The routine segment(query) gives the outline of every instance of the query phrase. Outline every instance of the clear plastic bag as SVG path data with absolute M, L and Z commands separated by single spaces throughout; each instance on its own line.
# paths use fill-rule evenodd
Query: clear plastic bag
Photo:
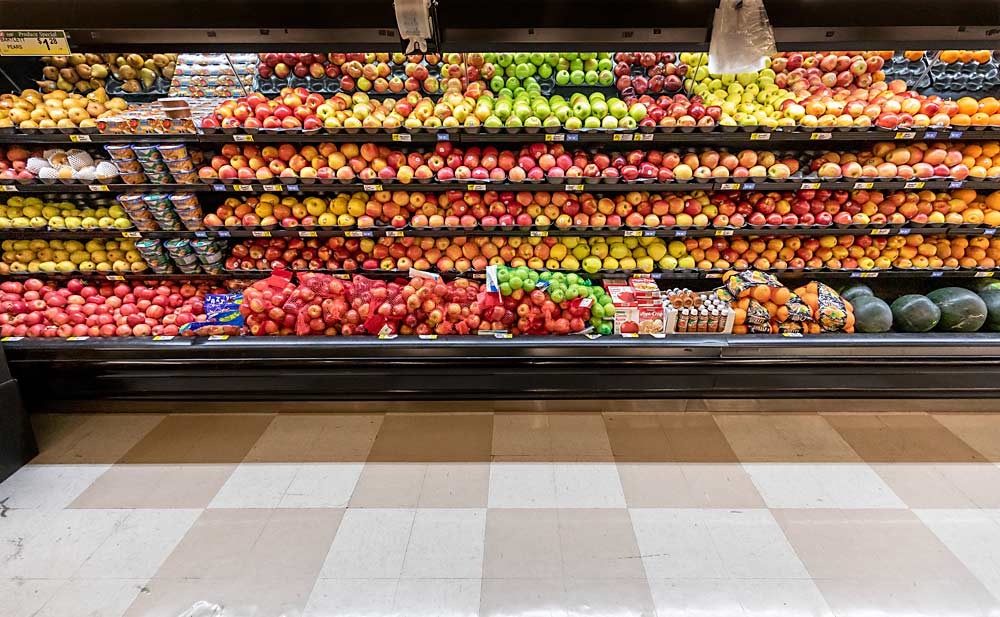
M 709 72 L 713 74 L 730 74 L 756 72 L 764 68 L 766 56 L 776 53 L 773 31 L 768 20 L 763 0 L 721 0 L 720 6 L 715 12 L 708 64 Z

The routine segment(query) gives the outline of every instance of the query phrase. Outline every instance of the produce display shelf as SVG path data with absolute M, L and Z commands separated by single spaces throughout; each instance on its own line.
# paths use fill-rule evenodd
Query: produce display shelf
M 774 226 L 731 228 L 600 228 L 593 227 L 563 229 L 511 228 L 401 228 L 383 227 L 367 229 L 294 228 L 258 229 L 235 228 L 198 231 L 144 231 L 128 230 L 0 229 L 0 239 L 76 239 L 109 238 L 255 238 L 280 237 L 291 238 L 366 237 L 461 237 L 465 236 L 510 237 L 637 237 L 688 238 L 743 236 L 769 236 L 856 235 L 889 236 L 914 234 L 960 236 L 995 235 L 997 228 L 977 226 L 942 226 L 915 227 L 895 226 L 875 227 L 861 226 L 831 227 L 809 226 Z
M 905 279 L 952 278 L 990 278 L 996 276 L 1000 269 L 894 269 L 870 270 L 817 268 L 797 270 L 787 269 L 770 269 L 764 270 L 785 279 L 801 279 L 818 277 L 823 279 L 888 278 Z M 226 271 L 217 274 L 185 274 L 181 273 L 159 274 L 150 272 L 132 273 L 96 272 L 20 272 L 3 275 L 5 279 L 20 280 L 31 278 L 43 278 L 51 280 L 65 280 L 78 277 L 86 280 L 141 281 L 147 280 L 202 281 L 215 281 L 237 279 L 253 280 L 270 277 L 272 271 L 248 270 Z M 712 270 L 675 269 L 646 272 L 635 270 L 600 270 L 594 273 L 572 271 L 582 277 L 601 279 L 641 276 L 663 281 L 680 280 L 702 280 L 721 279 L 725 270 Z M 372 278 L 408 278 L 410 270 L 351 270 L 311 269 L 296 272 L 319 272 L 346 278 L 356 274 Z M 481 280 L 485 279 L 485 272 L 468 270 L 463 272 L 452 271 L 440 273 L 443 277 L 464 277 Z
M 52 143 L 56 144 L 87 143 L 114 144 L 143 142 L 200 143 L 281 143 L 285 142 L 314 143 L 318 142 L 433 143 L 444 141 L 475 144 L 557 142 L 572 143 L 701 143 L 705 144 L 762 142 L 761 147 L 770 142 L 794 143 L 859 142 L 930 140 L 994 140 L 1000 138 L 1000 127 L 939 127 L 920 130 L 914 127 L 903 129 L 829 130 L 811 129 L 764 131 L 735 130 L 689 131 L 679 130 L 644 132 L 610 131 L 551 132 L 508 132 L 504 130 L 494 133 L 483 131 L 478 132 L 417 130 L 395 132 L 358 130 L 354 132 L 344 130 L 333 132 L 271 131 L 251 133 L 235 132 L 164 134 L 19 133 L 15 132 L 0 132 L 0 143 Z
M 463 180 L 459 182 L 363 183 L 320 183 L 271 184 L 255 183 L 172 184 L 53 184 L 37 183 L 0 185 L 0 192 L 41 193 L 82 193 L 218 192 L 223 193 L 302 192 L 334 192 L 339 193 L 391 191 L 437 192 L 450 191 L 555 191 L 600 193 L 641 191 L 686 192 L 698 190 L 791 191 L 814 189 L 841 190 L 952 190 L 961 188 L 984 190 L 1000 190 L 1000 182 L 996 179 L 969 180 L 931 179 L 923 180 L 829 179 L 813 178 L 752 182 L 715 181 L 709 182 L 584 182 L 582 178 L 577 182 L 494 182 Z
M 567 336 L 497 338 L 493 336 L 436 337 L 233 337 L 223 340 L 177 337 L 167 340 L 147 338 L 22 339 L 2 341 L 3 351 L 30 404 L 61 400 L 357 400 L 489 398 L 493 399 L 729 397 L 899 397 L 984 397 L 1000 395 L 996 372 L 1000 367 L 1000 337 L 987 333 L 887 334 L 779 336 L 669 335 L 665 337 Z

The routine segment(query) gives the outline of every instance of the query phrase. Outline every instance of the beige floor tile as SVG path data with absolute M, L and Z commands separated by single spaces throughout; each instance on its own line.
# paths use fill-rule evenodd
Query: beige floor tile
M 418 503 L 419 508 L 487 508 L 489 489 L 490 463 L 482 462 L 480 463 L 427 463 Z
M 878 415 L 858 414 L 832 414 L 823 416 L 843 437 L 866 462 L 909 462 L 920 463 L 947 462 L 951 463 L 986 462 L 984 457 L 929 415 L 918 413 L 908 414 L 882 414 Z
M 319 579 L 312 591 L 302 617 L 402 617 L 394 608 L 394 600 L 399 583 L 398 579 Z
M 752 481 L 741 465 L 737 463 L 706 464 L 698 463 L 671 463 L 653 462 L 623 463 L 619 462 L 618 469 L 626 501 L 629 508 L 749 508 L 764 507 L 764 503 Z
M 490 458 L 493 418 L 491 414 L 386 414 L 368 458 L 369 462 L 488 462 Z
M 171 465 L 118 464 L 113 466 L 95 481 L 67 507 L 74 508 L 206 508 L 232 473 L 236 465 L 203 464 Z
M 603 418 L 600 413 L 577 414 L 565 413 L 549 415 L 549 427 L 551 438 L 551 454 L 558 460 L 571 460 L 575 457 L 606 457 L 610 459 L 612 452 Z
M 93 414 L 79 413 L 36 413 L 30 415 L 30 421 L 35 434 L 39 451 L 43 452 L 53 447 L 71 434 L 91 418 Z
M 561 578 L 563 574 L 562 557 L 560 545 L 558 511 L 553 509 L 490 509 L 487 513 L 485 554 L 483 576 L 489 579 L 516 578 Z
M 917 617 L 957 616 L 966 617 L 992 617 L 1000 613 L 1000 604 L 974 579 L 927 579 L 901 580 L 867 579 L 851 579 L 817 580 L 816 585 L 837 617 L 869 617 L 873 615 L 903 615 Z
M 397 579 L 400 575 L 415 516 L 415 510 L 400 509 L 353 508 L 346 510 L 320 574 L 320 578 L 339 579 Z
M 1000 468 L 992 463 L 880 463 L 871 465 L 907 506 L 912 508 L 1000 508 Z
M 604 417 L 607 433 L 616 462 L 664 462 L 673 460 L 670 444 L 657 414 L 606 413 Z
M 851 579 L 916 581 L 928 578 L 945 579 L 971 579 L 972 575 L 948 548 L 910 510 L 857 510 L 790 509 L 773 511 L 786 536 L 814 579 Z
M 627 414 L 609 413 L 604 417 L 616 461 L 622 462 L 677 462 L 700 463 L 737 463 L 736 456 L 711 414 L 702 413 Z
M 507 617 L 520 616 L 543 617 L 568 617 L 565 599 L 565 588 L 561 578 L 521 578 L 519 579 L 485 579 L 482 583 L 480 611 L 480 617 Z
M 403 579 L 398 582 L 393 603 L 395 612 L 400 616 L 415 617 L 474 617 L 478 615 L 480 603 L 481 579 Z
M 243 577 L 235 579 L 175 579 L 153 578 L 144 585 L 146 591 L 139 594 L 126 613 L 124 617 L 179 617 L 197 603 L 205 603 L 225 609 L 224 616 L 284 616 L 301 615 L 304 610 L 315 580 L 310 580 L 278 577 L 255 580 Z M 198 615 L 214 615 L 214 612 L 203 612 Z
M 271 414 L 186 414 L 168 416 L 125 454 L 118 462 L 133 464 L 211 464 L 240 463 L 275 417 Z
M 571 461 L 601 459 L 611 461 L 612 450 L 601 413 L 565 413 L 533 414 L 501 413 L 495 415 L 492 451 L 493 456 L 532 458 L 539 461 Z
M 624 509 L 564 509 L 558 511 L 560 547 L 562 553 L 565 578 L 606 578 L 617 579 L 634 578 L 639 579 L 646 578 L 628 511 Z
M 209 509 L 203 513 L 159 569 L 155 578 L 172 579 L 196 578 L 257 580 L 276 579 L 303 579 L 311 583 L 317 578 L 335 535 L 344 511 L 337 509 L 271 509 Z
M 549 420 L 549 414 L 503 413 L 497 413 L 494 417 L 494 424 L 492 440 L 492 454 L 496 456 L 543 457 L 549 457 L 552 448 Z
M 71 415 L 59 420 L 45 419 L 35 422 L 37 434 L 41 442 L 39 446 L 40 454 L 32 461 L 36 464 L 111 464 L 115 462 L 159 424 L 165 416 L 150 414 L 98 414 L 94 415 Z
M 992 462 L 1000 462 L 1000 414 L 953 414 L 944 413 L 931 415 L 934 419 Z
M 812 414 L 787 413 L 781 414 L 716 414 L 715 419 L 739 460 L 743 462 L 859 462 L 860 457 L 823 416 Z
M 126 580 L 87 580 L 79 579 L 66 582 L 41 610 L 31 616 L 34 617 L 121 617 L 144 588 L 146 578 Z
M 656 613 L 648 584 L 643 579 L 587 579 L 524 578 L 520 579 L 485 579 L 482 586 L 480 612 L 480 617 L 506 617 L 519 616 L 542 617 L 574 617 L 578 616 L 607 617 L 655 617 Z
M 565 589 L 565 599 L 568 616 L 581 616 L 604 617 L 610 615 L 625 617 L 654 617 L 656 613 L 648 584 L 645 579 L 568 579 L 564 581 Z
M 354 490 L 349 507 L 354 508 L 416 508 L 419 503 L 422 487 L 427 469 L 427 464 L 401 462 L 393 463 L 370 462 L 365 464 Z
M 356 414 L 322 415 L 311 414 L 293 415 L 279 414 L 266 429 L 246 456 L 245 462 L 277 463 L 296 462 L 365 462 L 382 422 L 383 414 Z

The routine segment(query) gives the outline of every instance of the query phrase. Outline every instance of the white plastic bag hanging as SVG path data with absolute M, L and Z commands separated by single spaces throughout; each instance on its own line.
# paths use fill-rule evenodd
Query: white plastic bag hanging
M 773 33 L 762 0 L 721 0 L 719 8 L 715 11 L 712 36 L 710 44 L 708 68 L 711 74 L 730 74 L 755 72 L 765 68 L 765 57 L 776 52 Z
M 394 5 L 398 29 L 401 38 L 408 41 L 406 53 L 427 52 L 427 40 L 431 39 L 433 35 L 429 9 L 431 0 L 395 0 Z

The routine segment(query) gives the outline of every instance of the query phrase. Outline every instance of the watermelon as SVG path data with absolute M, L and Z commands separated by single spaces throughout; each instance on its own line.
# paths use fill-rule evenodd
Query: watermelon
M 987 318 L 986 327 L 991 331 L 1000 331 L 1000 287 L 987 287 L 979 291 L 979 295 L 986 305 L 987 309 Z
M 980 293 L 986 289 L 1000 289 L 1000 281 L 993 278 L 978 278 L 972 280 L 967 287 L 976 293 Z
M 854 303 L 855 331 L 863 333 L 880 333 L 890 331 L 893 321 L 893 315 L 889 305 L 878 297 L 862 295 L 857 297 L 857 302 Z
M 938 323 L 941 317 L 941 311 L 936 304 L 925 296 L 917 294 L 910 294 L 899 297 L 892 303 L 891 310 L 895 329 L 904 332 L 926 332 L 932 330 Z
M 946 287 L 931 292 L 926 296 L 941 310 L 941 318 L 937 326 L 939 330 L 954 332 L 975 332 L 984 324 L 987 318 L 987 307 L 984 301 L 978 295 L 964 288 L 952 287 Z
M 854 304 L 857 297 L 864 296 L 874 297 L 874 293 L 871 288 L 866 285 L 860 284 L 856 284 L 854 285 L 849 285 L 841 290 L 840 295 L 843 298 Z

